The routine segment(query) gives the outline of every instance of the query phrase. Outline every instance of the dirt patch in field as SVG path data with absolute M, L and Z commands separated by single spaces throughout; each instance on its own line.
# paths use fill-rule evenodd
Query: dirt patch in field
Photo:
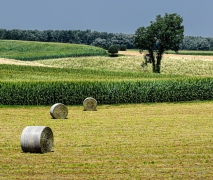
M 143 52 L 141 55 L 139 52 L 131 51 L 119 51 L 118 54 L 126 55 L 135 56 L 143 56 Z
M 0 58 L 0 64 L 7 64 L 20 65 L 35 66 L 48 66 L 46 65 L 40 64 L 40 63 L 29 61 L 23 61 L 11 59 Z

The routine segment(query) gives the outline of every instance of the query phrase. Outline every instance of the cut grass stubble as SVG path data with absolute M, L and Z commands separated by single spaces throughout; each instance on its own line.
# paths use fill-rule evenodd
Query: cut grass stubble
M 32 177 L 39 179 L 128 179 L 167 179 L 171 178 L 178 179 L 209 179 L 213 176 L 212 169 L 213 156 L 212 133 L 213 106 L 212 102 L 194 102 L 190 103 L 177 103 L 147 104 L 108 106 L 99 106 L 98 111 L 83 111 L 83 107 L 79 106 L 68 106 L 70 112 L 67 120 L 52 120 L 49 114 L 49 107 L 11 107 L 1 106 L 0 111 L 1 115 L 0 148 L 0 162 L 1 168 L 0 177 L 4 179 L 12 179 Z M 39 154 L 22 153 L 20 146 L 20 137 L 23 127 L 30 125 L 44 125 L 49 127 L 53 130 L 54 136 L 54 152 L 41 155 Z

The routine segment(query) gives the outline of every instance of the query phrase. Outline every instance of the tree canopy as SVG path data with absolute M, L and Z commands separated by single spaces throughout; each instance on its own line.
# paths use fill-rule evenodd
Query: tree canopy
M 92 45 L 100 47 L 107 49 L 112 45 L 116 45 L 121 51 L 125 45 L 126 49 L 131 49 L 135 48 L 134 43 L 134 34 L 123 34 L 121 33 L 117 34 L 104 32 L 100 32 L 88 30 L 46 30 L 42 31 L 36 30 L 29 30 L 11 29 L 13 30 L 0 29 L 0 39 L 9 40 L 23 40 L 30 41 L 53 42 L 59 42 L 68 43 L 83 44 Z M 205 37 L 185 36 L 183 41 L 180 45 L 180 50 L 213 50 L 213 37 Z
M 172 50 L 176 52 L 180 49 L 180 45 L 183 41 L 184 37 L 184 26 L 182 25 L 183 19 L 178 15 L 176 13 L 172 14 L 167 14 L 166 12 L 165 16 L 157 15 L 155 21 L 151 21 L 151 22 L 150 26 L 138 28 L 135 33 L 135 37 L 134 41 L 136 47 L 143 51 L 144 50 L 148 50 L 152 65 L 153 69 L 153 72 L 158 73 L 160 73 L 160 66 L 162 58 L 163 53 L 167 50 Z

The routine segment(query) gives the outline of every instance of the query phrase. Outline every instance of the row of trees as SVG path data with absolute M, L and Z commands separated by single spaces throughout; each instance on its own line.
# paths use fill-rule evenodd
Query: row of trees
M 79 30 L 46 30 L 42 31 L 34 30 L 24 30 L 14 29 L 12 30 L 0 29 L 0 39 L 17 40 L 42 41 L 40 42 L 56 42 L 69 43 L 82 44 L 98 46 L 107 49 L 112 45 L 115 45 L 119 47 L 121 46 L 125 46 L 126 48 L 130 49 L 134 48 L 134 40 L 133 35 L 124 34 L 118 33 L 114 33 L 100 32 L 88 30 L 83 31 Z
M 134 43 L 134 35 L 130 34 L 123 34 L 121 33 L 117 34 L 104 32 L 100 32 L 88 30 L 83 31 L 79 30 L 47 30 L 43 31 L 33 30 L 24 30 L 14 29 L 12 30 L 0 29 L 0 39 L 23 40 L 31 41 L 54 42 L 72 43 L 79 44 L 84 44 L 98 46 L 107 49 L 112 45 L 115 45 L 119 47 L 125 47 L 129 49 L 135 48 Z M 210 37 L 208 38 L 203 37 L 185 36 L 182 43 L 180 45 L 180 50 L 213 50 L 213 38 Z
M 182 43 L 181 42 L 180 49 L 185 50 L 213 50 L 213 38 L 196 37 L 190 36 L 185 36 Z
M 114 33 L 100 32 L 88 30 L 83 31 L 79 30 L 47 30 L 43 31 L 35 30 L 24 30 L 14 29 L 12 30 L 0 29 L 0 39 L 19 40 L 39 41 L 46 42 L 58 42 L 69 43 L 84 44 L 98 46 L 107 49 L 112 45 L 115 45 L 119 47 L 125 47 L 129 49 L 135 48 L 134 43 L 134 35 L 130 34 Z M 196 37 L 190 36 L 185 36 L 182 43 L 180 45 L 180 50 L 213 50 L 213 38 Z

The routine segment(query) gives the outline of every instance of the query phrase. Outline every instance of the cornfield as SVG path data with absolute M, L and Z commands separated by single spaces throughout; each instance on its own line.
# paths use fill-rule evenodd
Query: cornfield
M 50 59 L 69 57 L 91 56 L 102 56 L 106 55 L 106 51 L 103 49 L 97 47 L 85 45 L 75 44 L 55 43 L 51 43 L 45 42 L 47 43 L 40 42 L 18 41 L 10 40 L 12 41 L 4 40 L 0 40 L 0 57 L 6 58 L 13 59 L 28 61 L 46 59 Z
M 185 78 L 187 79 L 165 80 L 137 81 L 101 82 L 97 81 L 91 82 L 25 82 L 0 82 L 0 104 L 5 105 L 51 105 L 57 102 L 60 102 L 67 105 L 81 105 L 86 97 L 92 97 L 96 99 L 99 104 L 117 104 L 132 103 L 155 102 L 176 102 L 181 101 L 204 100 L 213 100 L 213 80 L 210 78 Z
M 12 65 L 0 65 L 0 104 L 5 105 L 51 105 L 59 102 L 68 105 L 82 105 L 85 98 L 92 97 L 96 99 L 99 104 L 115 104 L 132 103 L 155 102 L 170 102 L 200 100 L 212 100 L 213 96 L 212 61 L 206 61 L 202 64 L 198 61 L 189 61 L 182 63 L 182 61 L 171 61 L 171 59 L 164 59 L 162 66 L 165 71 L 163 74 L 154 74 L 140 68 L 141 61 L 140 57 L 126 57 L 111 58 L 99 57 L 106 54 L 105 50 L 96 47 L 80 45 L 57 43 L 26 42 L 22 41 L 8 41 L 0 40 L 0 56 L 3 57 L 25 60 L 29 60 L 75 56 L 79 58 L 72 58 L 52 60 L 48 59 L 47 61 L 43 60 L 44 65 L 55 66 L 53 67 L 18 66 Z M 99 56 L 94 58 L 86 57 L 81 58 L 78 56 L 93 56 L 95 55 Z M 200 69 L 201 64 L 203 68 Z

